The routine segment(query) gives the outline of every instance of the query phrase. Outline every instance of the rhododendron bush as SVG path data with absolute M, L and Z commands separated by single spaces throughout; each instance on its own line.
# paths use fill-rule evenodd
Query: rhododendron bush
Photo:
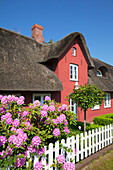
M 64 138 L 67 138 L 69 134 L 69 126 L 75 118 L 73 113 L 69 111 L 67 105 L 64 104 L 59 106 L 53 101 L 51 101 L 49 96 L 46 96 L 45 99 L 43 106 L 41 106 L 41 102 L 37 100 L 33 102 L 35 103 L 29 104 L 29 107 L 23 107 L 24 101 L 24 96 L 16 97 L 12 95 L 4 96 L 0 95 L 0 102 L 1 100 L 0 107 L 0 168 L 4 169 L 10 166 L 12 170 L 13 169 L 27 169 L 26 166 L 26 162 L 30 162 L 29 165 L 30 165 L 30 169 L 34 169 L 36 170 L 44 168 L 40 160 L 41 156 L 44 156 L 44 152 L 45 152 L 44 146 L 46 146 L 50 143 L 54 143 L 55 141 L 60 140 L 59 141 Z M 59 155 L 57 159 L 60 165 L 62 162 L 62 167 L 65 167 L 62 169 L 65 169 L 70 166 L 75 166 L 68 163 L 66 165 L 66 163 L 63 157 Z M 39 160 L 35 165 L 33 168 L 33 156 L 37 154 L 39 159 Z M 32 159 L 29 160 L 27 156 L 28 156 L 28 150 Z

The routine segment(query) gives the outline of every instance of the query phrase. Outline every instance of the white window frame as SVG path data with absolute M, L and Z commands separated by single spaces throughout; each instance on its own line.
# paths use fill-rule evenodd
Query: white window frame
M 71 98 L 70 101 L 70 106 L 69 104 L 70 108 L 70 111 L 75 113 L 75 104 L 72 100 Z M 72 108 L 73 106 L 74 110 L 73 112 Z
M 70 64 L 70 79 L 72 81 L 78 81 L 78 65 L 74 64 Z M 76 69 L 76 79 L 75 76 L 75 67 Z M 72 79 L 71 76 L 71 74 L 72 75 Z M 72 71 L 71 70 L 72 67 Z M 72 72 L 72 74 L 71 73 Z
M 104 108 L 108 108 L 111 107 L 111 94 L 110 93 L 106 93 L 104 97 Z
M 44 103 L 44 96 L 49 96 L 51 99 L 51 94 L 49 93 L 50 94 L 45 93 L 47 94 L 43 93 L 45 94 L 35 93 L 33 95 L 33 103 L 35 100 L 35 96 L 37 96 L 41 97 L 41 102 L 40 100 L 41 103 L 41 107 Z
M 99 110 L 100 109 L 100 105 L 96 105 L 90 110 Z
M 76 56 L 76 49 L 77 48 L 73 47 L 73 56 Z
M 102 72 L 99 70 L 97 70 L 97 76 L 103 77 L 102 76 Z

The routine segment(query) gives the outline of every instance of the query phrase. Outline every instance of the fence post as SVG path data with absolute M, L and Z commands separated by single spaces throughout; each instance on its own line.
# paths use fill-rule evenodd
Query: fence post
M 85 159 L 87 156 L 87 132 L 85 132 Z
M 100 126 L 99 129 L 99 151 L 101 148 L 101 142 L 102 144 L 101 135 L 101 131 L 102 133 Z
M 50 167 L 53 163 L 53 144 L 51 142 L 49 145 L 49 169 L 50 170 L 50 169 L 53 170 L 53 167 L 50 168 Z
M 95 150 L 94 147 L 95 149 L 94 142 L 94 128 L 92 131 L 92 153 L 96 152 L 95 151 Z
M 112 142 L 112 125 L 110 123 L 110 145 Z
M 76 137 L 72 136 L 72 150 L 73 150 L 72 154 L 72 158 L 74 165 L 75 163 L 75 138 Z
M 104 148 L 104 127 L 102 125 L 102 148 Z
M 83 158 L 83 133 L 81 133 L 81 161 Z
M 79 160 L 79 135 L 77 133 L 76 138 L 76 153 L 77 151 L 76 156 L 76 162 L 80 161 Z
M 95 133 L 96 137 L 96 153 L 98 150 L 98 129 L 96 127 L 96 135 Z
M 89 136 L 89 155 L 91 155 L 91 132 L 90 130 L 88 134 Z

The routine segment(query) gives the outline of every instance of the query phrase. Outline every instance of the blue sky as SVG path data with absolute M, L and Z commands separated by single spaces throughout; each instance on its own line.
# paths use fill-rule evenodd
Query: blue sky
M 31 37 L 31 27 L 36 23 L 44 27 L 44 31 L 43 33 L 45 42 L 47 42 L 52 38 L 54 42 L 73 32 L 79 32 L 83 34 L 90 52 L 91 56 L 99 59 L 109 64 L 113 65 L 113 0 L 0 0 L 0 27 L 10 30 L 18 32 L 26 36 Z

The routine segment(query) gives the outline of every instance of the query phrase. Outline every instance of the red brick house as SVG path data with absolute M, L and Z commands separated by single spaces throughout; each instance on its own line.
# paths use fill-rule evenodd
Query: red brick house
M 113 67 L 97 59 L 91 57 L 84 38 L 83 35 L 77 32 L 70 34 L 58 41 L 54 43 L 45 43 L 43 36 L 43 27 L 36 24 L 32 28 L 32 38 L 31 38 L 0 28 L 0 77 L 1 75 L 0 84 L 0 93 L 5 95 L 6 94 L 10 94 L 21 95 L 25 96 L 26 100 L 26 104 L 38 99 L 43 103 L 44 97 L 46 95 L 50 95 L 52 99 L 55 99 L 56 101 L 70 105 L 70 109 L 76 113 L 77 113 L 77 120 L 83 121 L 84 115 L 80 108 L 76 107 L 76 103 L 68 102 L 65 97 L 76 88 L 80 85 L 83 85 L 88 82 L 92 84 L 96 84 L 100 88 L 107 93 L 103 102 L 103 105 L 99 107 L 98 105 L 93 108 L 88 110 L 86 120 L 87 122 L 91 122 L 95 116 L 99 115 L 113 112 Z

